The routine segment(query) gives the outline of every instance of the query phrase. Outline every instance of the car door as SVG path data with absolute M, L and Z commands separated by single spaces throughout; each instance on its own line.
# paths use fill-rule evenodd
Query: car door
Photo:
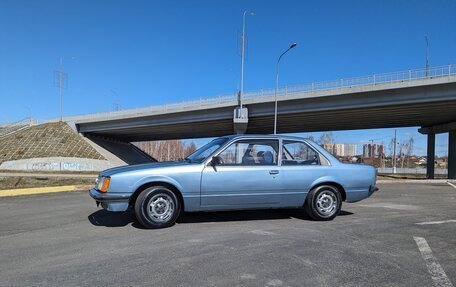
M 284 193 L 283 201 L 281 205 L 286 206 L 301 206 L 304 202 L 313 182 L 317 179 L 324 176 L 329 172 L 329 162 L 313 148 L 303 141 L 295 140 L 282 140 L 282 146 L 281 169 Z
M 202 209 L 230 209 L 274 206 L 280 203 L 281 176 L 278 164 L 279 139 L 241 139 L 232 143 L 226 148 L 217 154 L 222 161 L 221 163 L 214 166 L 210 164 L 206 165 L 202 173 L 201 186 L 201 205 Z

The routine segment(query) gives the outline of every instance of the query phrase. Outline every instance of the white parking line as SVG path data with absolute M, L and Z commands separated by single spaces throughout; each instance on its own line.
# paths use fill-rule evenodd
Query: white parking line
M 456 188 L 456 185 L 448 181 L 447 182 L 448 184 L 453 187 Z
M 450 220 L 434 221 L 425 222 L 415 223 L 418 225 L 430 225 L 437 224 L 452 223 L 456 223 L 456 220 L 452 219 Z
M 426 264 L 428 270 L 434 282 L 434 286 L 445 287 L 453 287 L 453 285 L 449 279 L 441 266 L 433 255 L 431 250 L 427 242 L 424 238 L 420 237 L 413 237 L 417 245 L 422 257 Z
M 250 233 L 261 235 L 275 235 L 275 233 L 273 232 L 268 231 L 264 230 L 253 230 L 249 232 L 252 232 Z

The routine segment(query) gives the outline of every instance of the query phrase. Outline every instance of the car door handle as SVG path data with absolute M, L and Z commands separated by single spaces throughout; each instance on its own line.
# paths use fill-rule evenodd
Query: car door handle
M 274 175 L 279 174 L 279 171 L 277 170 L 271 170 L 270 169 L 269 174 Z

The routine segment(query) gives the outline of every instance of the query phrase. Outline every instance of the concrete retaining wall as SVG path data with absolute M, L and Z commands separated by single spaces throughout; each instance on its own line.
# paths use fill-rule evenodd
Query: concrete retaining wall
M 12 161 L 7 161 L 0 164 L 0 170 L 16 170 L 39 171 L 100 171 L 116 166 L 108 161 L 104 160 L 89 159 L 69 157 L 50 157 L 48 158 L 40 158 L 24 159 Z

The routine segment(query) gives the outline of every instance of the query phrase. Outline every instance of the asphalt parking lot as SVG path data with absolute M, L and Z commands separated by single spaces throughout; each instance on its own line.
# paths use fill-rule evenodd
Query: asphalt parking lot
M 436 184 L 395 184 L 379 184 L 380 191 L 368 199 L 358 203 L 344 204 L 342 214 L 331 222 L 314 222 L 295 210 L 204 213 L 183 215 L 174 227 L 158 230 L 143 230 L 135 222 L 132 213 L 108 213 L 98 208 L 86 192 L 79 192 L 0 198 L 0 286 L 10 285 L 29 286 L 70 286 L 74 285 L 121 286 L 141 285 L 154 286 L 431 286 L 453 286 L 456 282 L 456 188 L 444 183 Z

